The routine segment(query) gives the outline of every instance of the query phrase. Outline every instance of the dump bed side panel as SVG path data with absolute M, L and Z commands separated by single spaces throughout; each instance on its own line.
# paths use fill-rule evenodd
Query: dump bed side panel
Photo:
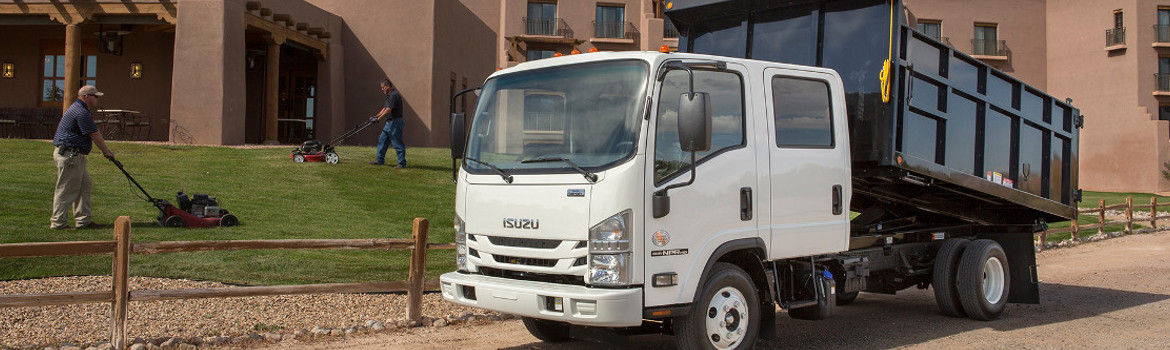
M 903 217 L 919 212 L 982 224 L 1029 224 L 1035 220 L 1058 221 L 1074 216 L 1073 195 L 1077 185 L 1078 111 L 1068 104 L 906 26 L 901 1 L 871 0 L 821 0 L 770 2 L 739 0 L 676 0 L 667 14 L 680 32 L 680 51 L 820 66 L 837 70 L 843 80 L 849 117 L 854 186 L 853 209 L 858 212 L 881 205 Z M 883 61 L 891 59 L 889 101 L 883 101 L 882 88 Z

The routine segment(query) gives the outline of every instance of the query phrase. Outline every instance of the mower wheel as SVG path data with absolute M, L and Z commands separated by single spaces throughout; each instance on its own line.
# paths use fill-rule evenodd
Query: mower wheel
M 238 219 L 235 215 L 229 214 L 225 214 L 220 218 L 219 225 L 222 227 L 229 227 L 238 225 Z
M 339 161 L 339 157 L 336 153 L 332 152 L 329 152 L 325 154 L 325 162 L 331 164 L 337 164 Z
M 177 216 L 171 216 L 166 218 L 165 223 L 165 227 L 180 228 L 185 226 L 185 222 L 181 217 Z
M 293 157 L 294 162 L 299 162 L 297 163 L 303 162 L 305 161 L 305 157 L 301 154 L 294 154 Z

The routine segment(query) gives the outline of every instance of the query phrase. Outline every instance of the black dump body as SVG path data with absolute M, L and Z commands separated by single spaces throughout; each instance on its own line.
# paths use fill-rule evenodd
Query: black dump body
M 1063 221 L 1075 216 L 1080 113 L 1067 102 L 1051 96 L 909 27 L 901 1 L 871 0 L 810 0 L 798 1 L 720 0 L 674 0 L 666 14 L 680 31 L 679 51 L 825 67 L 836 70 L 842 77 L 847 98 L 853 167 L 853 211 L 863 213 L 854 221 L 855 226 L 901 218 L 924 224 L 1034 225 L 1040 220 L 1047 222 Z M 889 102 L 883 102 L 880 76 L 886 57 L 893 58 Z

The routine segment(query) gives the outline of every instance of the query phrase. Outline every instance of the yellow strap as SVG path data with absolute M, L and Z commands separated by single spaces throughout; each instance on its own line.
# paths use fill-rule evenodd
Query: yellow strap
M 883 63 L 882 71 L 879 74 L 882 99 L 883 103 L 888 103 L 890 99 L 890 86 L 891 80 L 890 76 L 891 72 L 892 54 L 894 23 L 894 2 L 890 0 L 890 24 L 888 48 L 888 54 L 887 58 Z

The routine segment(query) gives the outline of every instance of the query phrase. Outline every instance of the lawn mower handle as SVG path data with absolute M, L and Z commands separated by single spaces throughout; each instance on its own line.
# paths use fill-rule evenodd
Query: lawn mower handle
M 355 128 L 339 136 L 328 143 L 329 146 L 338 146 L 342 142 L 348 138 L 362 131 L 366 128 L 376 123 L 376 120 L 367 120 L 367 121 L 359 125 Z
M 154 198 L 150 196 L 148 192 L 124 169 L 122 164 L 112 156 L 105 157 L 110 160 L 135 186 L 147 196 L 149 202 L 154 203 L 157 201 Z

